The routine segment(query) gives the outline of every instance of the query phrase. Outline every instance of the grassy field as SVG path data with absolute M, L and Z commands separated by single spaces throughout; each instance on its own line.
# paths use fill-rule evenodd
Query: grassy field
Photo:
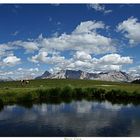
M 140 91 L 140 85 L 136 84 L 127 83 L 113 82 L 104 81 L 86 80 L 75 80 L 57 79 L 45 79 L 43 80 L 30 80 L 30 84 L 26 85 L 27 86 L 22 87 L 19 81 L 5 82 L 0 82 L 0 93 L 3 93 L 8 91 L 13 92 L 25 92 L 33 90 L 40 88 L 49 88 L 62 87 L 62 88 L 68 85 L 71 85 L 72 87 L 83 88 L 92 87 L 107 89 L 105 90 L 116 89 L 125 90 L 131 92 L 136 91 Z
M 104 99 L 106 98 L 110 100 L 115 99 L 113 100 L 120 99 L 118 100 L 126 99 L 129 101 L 132 99 L 139 99 L 140 97 L 140 85 L 136 84 L 127 83 L 111 82 L 104 81 L 84 80 L 68 80 L 60 79 L 62 80 L 54 79 L 45 79 L 43 80 L 30 80 L 29 84 L 23 87 L 21 85 L 19 81 L 5 82 L 0 82 L 0 104 L 4 104 L 22 102 L 29 102 L 35 100 L 46 99 L 54 97 L 63 98 L 74 98 L 87 97 L 91 98 L 92 96 Z

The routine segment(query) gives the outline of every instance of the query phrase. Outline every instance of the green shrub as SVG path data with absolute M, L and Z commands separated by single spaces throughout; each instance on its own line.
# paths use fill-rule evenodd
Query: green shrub
M 132 96 L 136 98 L 140 98 L 140 92 L 138 91 L 134 91 L 132 94 Z
M 52 88 L 48 90 L 47 97 L 60 97 L 61 92 L 61 88 L 57 87 L 56 88 Z
M 71 97 L 74 89 L 73 90 L 72 86 L 68 85 L 69 86 L 65 86 L 62 90 L 60 96 L 60 97 L 64 98 L 68 98 Z
M 28 102 L 33 101 L 33 98 L 32 93 L 29 92 L 29 93 L 20 94 L 17 98 L 17 101 L 18 103 L 23 102 Z
M 48 90 L 44 89 L 40 89 L 36 90 L 37 95 L 39 99 L 42 99 L 40 100 L 44 99 L 48 97 Z
M 74 88 L 73 90 L 72 97 L 77 98 L 75 99 L 80 99 L 84 97 L 85 95 L 85 93 L 83 89 L 81 88 Z
M 118 96 L 122 95 L 121 94 L 121 91 L 120 90 L 116 90 L 112 89 L 113 90 L 108 91 L 105 95 L 106 98 L 112 98 L 112 99 L 117 97 Z
M 87 88 L 84 90 L 86 95 L 89 96 L 93 96 L 95 94 L 95 90 L 97 89 L 94 88 Z

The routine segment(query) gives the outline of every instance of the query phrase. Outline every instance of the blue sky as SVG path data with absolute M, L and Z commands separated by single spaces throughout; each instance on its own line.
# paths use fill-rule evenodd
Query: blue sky
M 35 4 L 13 4 L 9 5 L 5 4 L 1 4 L 0 7 L 0 78 L 5 77 L 11 77 L 16 79 L 26 77 L 31 78 L 41 74 L 46 70 L 51 72 L 55 72 L 66 69 L 81 70 L 91 72 L 97 72 L 113 70 L 122 70 L 134 75 L 140 75 L 140 54 L 139 56 L 140 48 L 140 5 L 124 4 L 41 4 L 43 5 Z

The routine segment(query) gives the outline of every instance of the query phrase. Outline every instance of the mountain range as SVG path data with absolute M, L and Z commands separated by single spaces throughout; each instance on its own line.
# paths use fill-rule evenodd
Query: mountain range
M 42 75 L 35 78 L 36 79 L 80 79 L 99 80 L 108 81 L 125 82 L 132 82 L 132 81 L 140 79 L 140 76 L 135 77 L 131 75 L 126 73 L 127 72 L 117 71 L 111 71 L 96 73 L 90 73 L 79 70 L 78 71 L 74 70 L 62 70 L 56 73 L 53 73 L 53 74 L 47 71 L 45 71 Z M 0 78 L 0 82 L 9 81 L 13 81 L 15 80 L 9 77 L 7 78 Z
M 14 81 L 11 77 L 5 78 L 1 77 L 0 80 L 0 82 L 13 81 Z
M 36 79 L 83 79 L 98 80 L 111 81 L 126 82 L 130 82 L 134 80 L 135 78 L 125 72 L 119 71 L 112 71 L 97 73 L 90 73 L 79 70 L 78 71 L 74 70 L 60 70 L 62 71 L 52 74 L 47 71 L 46 70 L 44 74 L 40 76 L 35 78 Z

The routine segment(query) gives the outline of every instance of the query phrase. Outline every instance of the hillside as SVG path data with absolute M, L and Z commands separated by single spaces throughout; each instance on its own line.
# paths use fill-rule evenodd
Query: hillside
M 131 82 L 135 84 L 140 84 L 140 79 L 137 79 L 133 81 Z

